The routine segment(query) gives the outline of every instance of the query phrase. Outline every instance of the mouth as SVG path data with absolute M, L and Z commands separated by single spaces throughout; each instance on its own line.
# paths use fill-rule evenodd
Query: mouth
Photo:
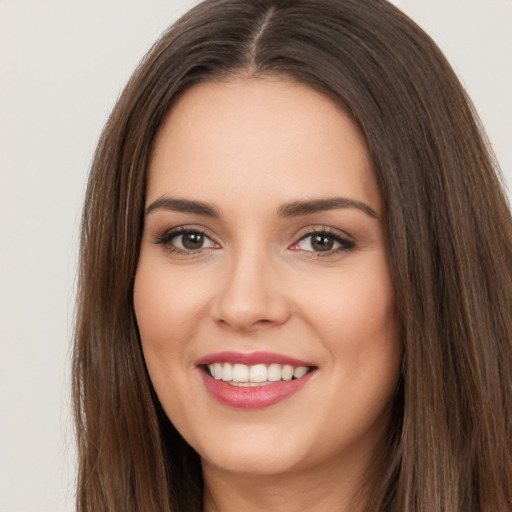
M 308 366 L 295 366 L 288 364 L 273 363 L 268 365 L 264 364 L 249 365 L 238 363 L 232 364 L 228 362 L 217 362 L 202 366 L 203 370 L 211 377 L 218 381 L 223 381 L 233 386 L 244 387 L 253 387 L 269 385 L 281 381 L 290 381 L 299 379 L 303 377 L 314 369 L 314 367 Z
M 258 352 L 247 354 L 231 352 L 224 352 L 211 355 L 196 361 L 196 366 L 200 371 L 204 385 L 212 397 L 222 404 L 241 409 L 259 409 L 271 406 L 292 396 L 304 387 L 318 368 L 310 363 L 285 356 L 264 352 Z

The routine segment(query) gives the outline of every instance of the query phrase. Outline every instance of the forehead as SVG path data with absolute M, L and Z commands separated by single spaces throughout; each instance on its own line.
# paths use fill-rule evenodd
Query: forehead
M 202 83 L 194 86 L 179 98 L 169 113 L 156 139 L 150 164 L 148 184 L 148 201 L 164 195 L 194 194 L 200 200 L 231 198 L 250 192 L 278 202 L 321 196 L 346 194 L 371 203 L 375 209 L 380 210 L 380 195 L 373 176 L 372 167 L 365 141 L 356 125 L 340 105 L 331 99 L 305 86 L 288 81 L 264 78 Z

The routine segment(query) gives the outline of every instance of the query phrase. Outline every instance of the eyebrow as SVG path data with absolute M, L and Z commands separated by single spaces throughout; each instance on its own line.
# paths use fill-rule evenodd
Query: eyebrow
M 373 218 L 378 219 L 380 216 L 374 209 L 364 202 L 348 198 L 338 197 L 332 197 L 334 198 L 318 199 L 303 201 L 295 201 L 282 206 L 279 211 L 279 215 L 283 217 L 293 217 L 317 213 L 335 209 L 341 209 L 354 208 L 363 212 Z
M 335 209 L 341 209 L 354 208 L 359 210 L 371 217 L 377 219 L 380 217 L 376 211 L 364 202 L 348 198 L 338 197 L 333 198 L 317 199 L 302 201 L 296 201 L 286 204 L 279 208 L 278 213 L 279 217 L 294 217 L 322 212 Z M 214 218 L 220 218 L 220 213 L 214 206 L 207 203 L 179 198 L 161 197 L 149 205 L 146 209 L 145 214 L 148 215 L 153 212 L 159 210 L 169 210 L 179 212 L 196 214 Z
M 209 217 L 216 218 L 220 217 L 219 211 L 213 206 L 203 202 L 189 200 L 177 198 L 163 197 L 156 200 L 147 207 L 145 212 L 146 216 L 157 210 L 170 210 L 178 212 L 190 213 L 197 214 Z

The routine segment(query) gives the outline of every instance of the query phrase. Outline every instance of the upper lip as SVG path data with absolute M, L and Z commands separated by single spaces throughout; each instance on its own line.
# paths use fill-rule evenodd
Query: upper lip
M 266 351 L 258 351 L 247 353 L 232 351 L 223 351 L 210 354 L 200 358 L 195 363 L 196 366 L 213 364 L 214 363 L 220 363 L 243 364 L 249 366 L 259 364 L 275 364 L 290 365 L 296 367 L 311 367 L 316 366 L 310 362 L 305 361 L 285 355 Z

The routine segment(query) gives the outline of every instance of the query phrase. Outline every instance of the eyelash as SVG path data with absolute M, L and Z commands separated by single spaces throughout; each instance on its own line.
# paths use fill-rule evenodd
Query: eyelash
M 290 249 L 292 250 L 308 252 L 310 257 L 319 258 L 324 258 L 336 255 L 353 249 L 357 246 L 354 241 L 347 237 L 341 236 L 339 232 L 327 227 L 323 227 L 309 230 L 298 238 L 298 240 L 291 245 L 290 248 L 297 246 L 301 242 L 316 235 L 322 235 L 341 245 L 337 248 L 324 251 L 313 251 L 300 249 Z M 200 235 L 209 240 L 214 244 L 219 245 L 203 229 L 182 226 L 164 232 L 155 238 L 154 243 L 162 246 L 170 253 L 184 256 L 199 255 L 205 250 L 212 248 L 210 247 L 204 247 L 189 250 L 178 248 L 170 243 L 172 239 L 185 234 L 193 234 Z
M 300 242 L 316 235 L 321 235 L 334 241 L 340 244 L 338 248 L 325 251 L 305 251 L 311 253 L 309 257 L 320 258 L 325 258 L 337 255 L 343 252 L 353 250 L 356 246 L 355 242 L 347 236 L 343 236 L 336 230 L 326 227 L 319 228 L 310 229 L 297 240 L 292 246 L 297 246 Z
M 174 228 L 164 232 L 156 237 L 154 241 L 155 245 L 160 245 L 164 247 L 166 251 L 172 254 L 185 255 L 200 255 L 205 249 L 209 249 L 209 247 L 204 248 L 199 248 L 195 250 L 189 250 L 178 248 L 170 243 L 172 239 L 185 234 L 193 234 L 200 235 L 216 244 L 216 243 L 204 230 L 197 228 L 193 228 L 182 226 L 183 227 Z

